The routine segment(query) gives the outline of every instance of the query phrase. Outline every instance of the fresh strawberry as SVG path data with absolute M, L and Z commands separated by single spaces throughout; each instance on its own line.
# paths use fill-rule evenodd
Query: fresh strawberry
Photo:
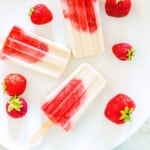
M 4 92 L 5 92 L 10 96 L 16 96 L 14 95 L 18 96 L 20 95 L 25 91 L 26 87 L 26 79 L 23 75 L 15 73 L 10 73 L 12 74 L 8 74 L 4 79 L 3 84 Z
M 26 112 L 27 114 L 28 105 L 26 101 L 26 100 L 21 97 L 13 96 L 15 97 L 11 97 L 9 101 L 7 102 L 6 107 L 6 111 L 10 117 L 11 116 L 13 118 L 20 118 L 24 116 L 25 116 Z
M 118 94 L 114 97 L 107 103 L 104 114 L 105 114 L 106 117 L 113 122 L 117 124 L 121 124 L 131 120 L 131 116 L 136 107 L 135 103 L 134 102 L 131 98 L 124 94 Z
M 108 15 L 114 17 L 123 17 L 128 15 L 130 11 L 131 7 L 131 0 L 106 0 L 105 5 L 105 10 Z
M 134 49 L 130 44 L 126 43 L 119 43 L 117 44 L 116 44 L 112 46 L 112 50 L 115 56 L 119 59 L 123 61 L 128 60 L 132 60 L 133 56 L 135 56 L 135 50 Z
M 45 24 L 51 21 L 52 21 L 53 17 L 51 10 L 49 9 L 48 8 L 45 4 L 36 4 L 36 5 L 30 8 L 29 13 L 30 18 L 32 22 L 33 23 L 37 25 Z

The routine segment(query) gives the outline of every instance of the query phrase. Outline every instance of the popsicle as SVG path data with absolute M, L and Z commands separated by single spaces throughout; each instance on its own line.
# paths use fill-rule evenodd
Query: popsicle
M 101 54 L 104 50 L 104 44 L 103 39 L 102 26 L 100 12 L 99 1 L 97 0 L 61 0 L 62 8 L 64 19 L 66 25 L 66 29 L 68 32 L 68 38 L 70 42 L 70 46 L 75 57 L 82 57 L 96 55 Z
M 47 39 L 32 33 L 30 33 L 17 26 L 13 26 L 6 39 L 3 45 L 2 50 L 0 55 L 2 60 L 9 61 L 11 61 L 32 70 L 37 71 L 48 76 L 55 78 L 59 78 L 63 73 L 69 61 L 70 56 L 71 54 L 69 49 L 59 44 L 53 42 Z
M 74 123 L 78 120 L 83 113 L 94 100 L 104 87 L 106 83 L 106 82 L 103 76 L 99 73 L 90 65 L 86 63 L 83 63 L 56 89 L 53 93 L 47 96 L 46 102 L 42 105 L 42 109 L 43 111 L 49 119 L 49 121 L 43 125 L 45 126 L 37 132 L 33 137 L 31 141 L 33 141 L 31 143 L 44 132 L 46 132 L 49 127 L 53 124 L 55 124 L 61 126 L 65 131 L 69 131 L 72 127 Z

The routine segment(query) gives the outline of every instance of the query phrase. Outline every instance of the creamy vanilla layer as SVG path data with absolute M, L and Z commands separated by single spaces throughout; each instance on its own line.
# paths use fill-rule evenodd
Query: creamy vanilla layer
M 69 39 L 70 43 L 70 46 L 72 50 L 73 55 L 76 57 L 81 57 L 94 55 L 101 54 L 104 50 L 104 46 L 102 33 L 101 29 L 99 29 L 95 32 L 93 33 L 81 32 L 80 30 L 80 32 L 74 28 L 73 29 L 71 25 L 70 25 L 68 20 L 66 20 L 66 24 L 69 31 L 68 32 Z

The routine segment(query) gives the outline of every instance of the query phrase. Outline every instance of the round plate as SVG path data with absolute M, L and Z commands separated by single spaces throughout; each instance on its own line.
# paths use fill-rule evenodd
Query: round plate
M 22 96 L 28 101 L 29 107 L 28 113 L 24 118 L 16 120 L 9 117 L 5 111 L 5 107 L 8 97 L 1 92 L 0 117 L 0 143 L 9 149 L 14 150 L 26 150 L 30 149 L 35 150 L 84 150 L 82 149 L 90 150 L 92 149 L 97 150 L 101 149 L 106 150 L 112 149 L 120 144 L 130 137 L 144 122 L 150 113 L 149 107 L 150 103 L 149 88 L 150 90 L 150 73 L 149 69 L 150 59 L 149 60 L 150 52 L 149 48 L 150 38 L 150 20 L 146 17 L 149 12 L 149 8 L 150 2 L 148 1 L 145 3 L 141 1 L 132 0 L 132 9 L 130 13 L 127 17 L 119 18 L 115 18 L 107 16 L 104 9 L 104 3 L 102 0 L 100 4 L 101 12 L 101 18 L 104 38 L 105 52 L 98 56 L 89 57 L 81 59 L 71 58 L 67 68 L 64 74 L 60 79 L 56 80 L 46 77 L 19 66 L 12 63 L 1 62 L 0 74 L 1 82 L 5 75 L 14 72 L 23 74 L 27 79 L 27 88 L 25 92 Z M 87 62 L 95 67 L 107 80 L 107 85 L 103 91 L 99 95 L 94 102 L 82 116 L 74 126 L 74 128 L 67 133 L 59 127 L 54 125 L 35 145 L 29 145 L 28 143 L 29 139 L 47 119 L 42 112 L 40 108 L 44 101 L 46 96 L 50 93 L 72 72 L 83 62 Z M 19 25 L 23 28 L 31 31 L 67 46 L 69 45 L 66 40 L 65 29 L 62 19 L 61 8 L 60 1 L 39 0 L 35 1 L 23 1 L 21 2 L 17 0 L 13 1 L 3 0 L 4 5 L 0 5 L 2 12 L 1 30 L 0 32 L 2 38 L 6 36 L 9 30 L 14 24 Z M 114 124 L 105 118 L 104 111 L 106 104 L 112 97 L 119 93 L 123 93 L 129 95 L 135 102 L 137 107 L 133 115 L 132 121 L 126 124 L 120 125 Z M 27 14 L 31 5 L 36 3 L 45 3 L 52 11 L 54 15 L 54 20 L 49 24 L 38 26 L 32 24 Z M 132 61 L 126 62 L 122 62 L 115 58 L 111 51 L 112 44 L 119 42 L 127 42 L 132 44 L 136 50 L 136 55 Z

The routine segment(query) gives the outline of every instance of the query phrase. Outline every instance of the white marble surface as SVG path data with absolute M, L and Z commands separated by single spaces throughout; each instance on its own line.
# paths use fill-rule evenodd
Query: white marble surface
M 141 149 L 145 150 L 149 150 L 150 148 L 150 117 L 141 128 L 132 136 L 126 141 L 118 147 L 113 150 L 141 150 Z M 12 4 L 12 0 L 0 0 L 0 19 L 1 25 L 7 18 L 8 20 L 11 16 L 10 12 L 11 12 L 15 11 L 16 7 L 17 4 L 18 8 L 22 5 L 22 3 L 26 2 L 26 0 L 13 0 L 13 2 Z M 0 147 L 0 150 L 4 150 L 4 148 Z M 9 2 L 11 1 L 11 5 L 9 5 Z

